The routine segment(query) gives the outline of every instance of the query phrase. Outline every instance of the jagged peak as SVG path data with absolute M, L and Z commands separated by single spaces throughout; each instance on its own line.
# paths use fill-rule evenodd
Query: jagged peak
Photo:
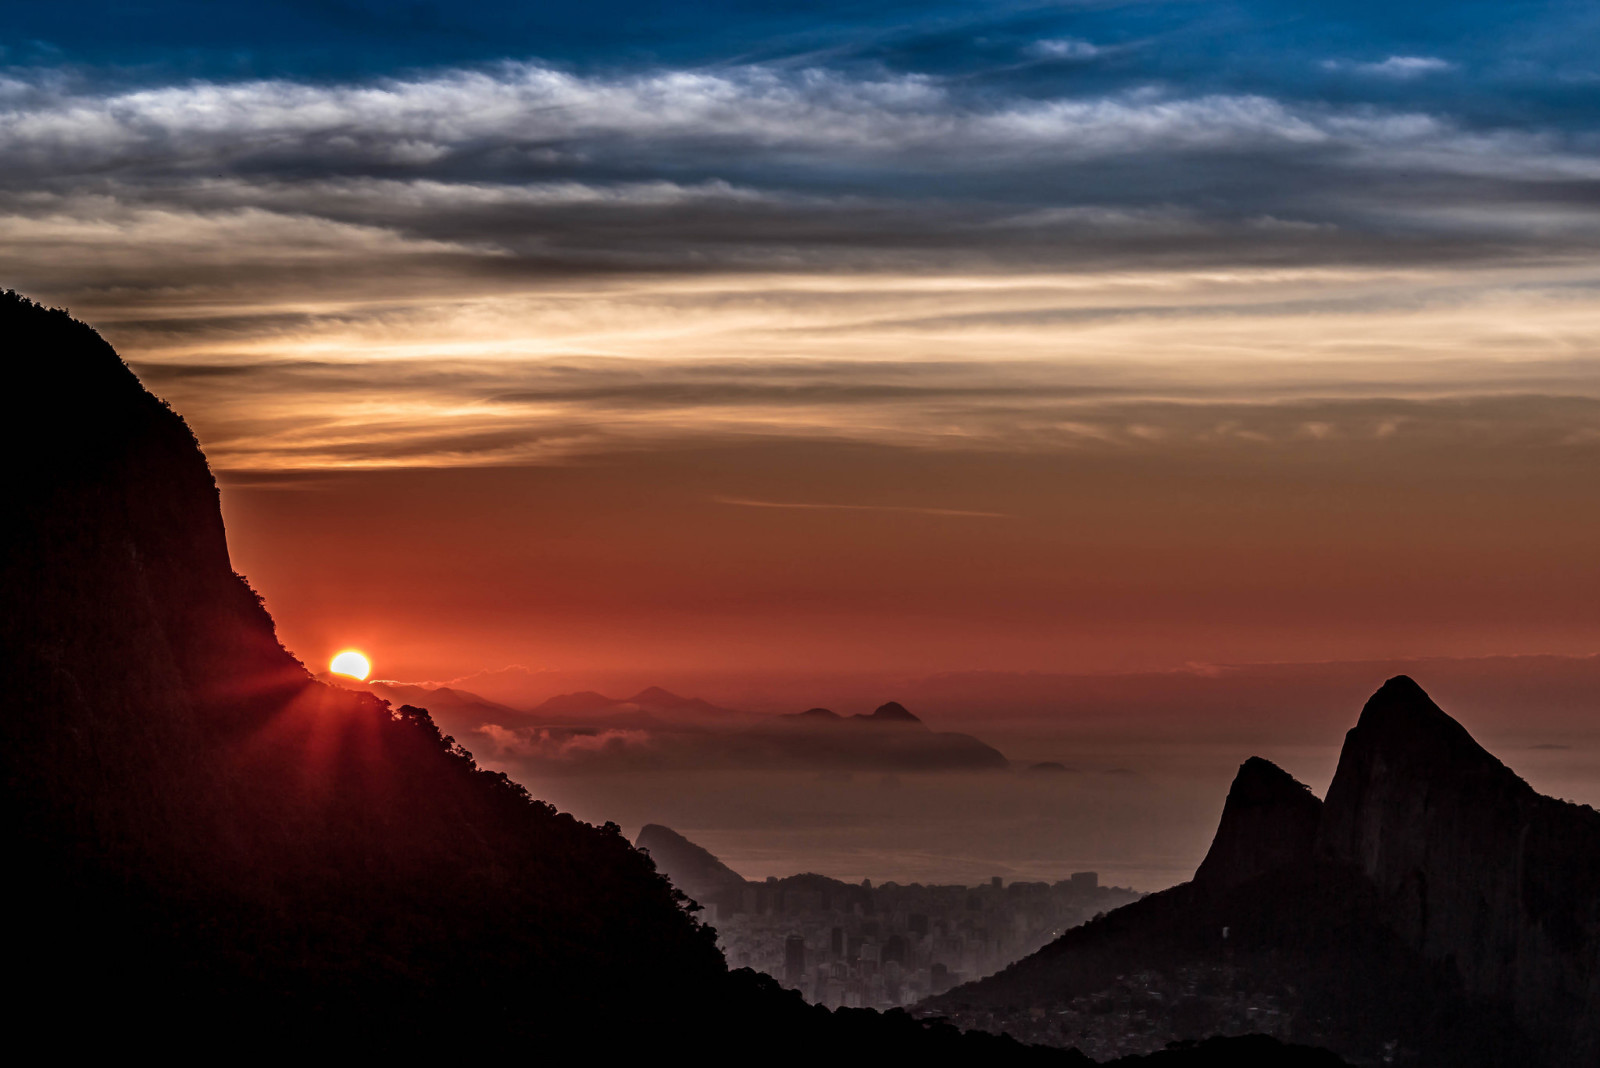
M 1311 858 L 1321 817 L 1322 803 L 1308 787 L 1267 759 L 1252 756 L 1239 767 L 1228 794 L 1214 840 L 1195 876 L 1195 883 L 1211 886 L 1233 885 L 1260 874 Z

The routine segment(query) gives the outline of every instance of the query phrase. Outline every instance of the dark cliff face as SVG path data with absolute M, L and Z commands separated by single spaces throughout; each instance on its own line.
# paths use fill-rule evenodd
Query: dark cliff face
M 264 609 L 229 564 L 215 484 L 193 436 L 179 417 L 145 390 L 107 344 L 87 326 L 9 295 L 0 295 L 0 329 L 7 379 L 20 410 L 4 425 L 9 454 L 5 489 L 15 520 L 5 526 L 5 590 L 31 611 L 9 621 L 7 635 L 23 643 L 33 660 L 69 671 L 81 696 L 101 704 L 127 695 L 122 665 L 143 669 L 149 686 L 168 689 L 179 681 L 190 699 L 243 712 L 240 700 L 304 681 L 306 673 L 278 644 Z M 117 655 L 132 645 L 143 655 L 135 660 Z M 95 665 L 120 665 L 97 676 Z
M 1528 1031 L 1548 1038 L 1557 1059 L 1574 1065 L 1600 1063 L 1600 813 L 1540 795 L 1485 750 L 1411 679 L 1401 676 L 1388 681 L 1367 703 L 1355 728 L 1349 731 L 1327 799 L 1317 846 L 1320 855 L 1355 866 L 1379 888 L 1388 922 L 1405 940 L 1432 959 L 1451 960 L 1470 992 L 1510 1000 Z
M 1323 805 L 1308 788 L 1272 763 L 1254 756 L 1242 765 L 1229 791 L 1214 840 L 1194 878 L 1195 885 L 1215 889 L 1228 888 L 1276 869 L 1305 863 L 1311 859 Z
M 109 862 L 165 871 L 192 869 L 210 855 L 237 860 L 238 844 L 215 799 L 232 791 L 229 774 L 208 757 L 225 738 L 240 736 L 308 681 L 305 671 L 280 647 L 263 607 L 229 565 L 215 485 L 194 438 L 178 416 L 146 391 L 106 343 L 89 327 L 10 294 L 0 294 L 0 350 L 20 413 L 2 424 L 9 460 L 2 475 L 9 519 L 0 530 L 0 642 L 0 686 L 13 710 L 0 720 L 0 752 L 7 764 L 7 790 L 23 842 L 94 841 Z

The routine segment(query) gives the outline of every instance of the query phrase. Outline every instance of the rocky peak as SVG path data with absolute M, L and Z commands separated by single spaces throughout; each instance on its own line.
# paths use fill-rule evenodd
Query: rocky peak
M 1537 795 L 1529 786 L 1479 745 L 1461 725 L 1443 711 L 1413 679 L 1403 675 L 1389 679 L 1366 703 L 1355 727 L 1348 731 L 1331 787 L 1317 848 L 1328 858 L 1352 863 L 1374 876 L 1421 843 L 1421 831 L 1436 830 L 1441 820 L 1466 821 L 1468 810 L 1475 810 L 1485 819 L 1500 819 Z M 1471 837 L 1467 824 L 1462 822 L 1459 833 Z
M 1452 767 L 1462 770 L 1475 767 L 1489 774 L 1509 772 L 1500 762 L 1478 744 L 1464 727 L 1443 711 L 1415 681 L 1405 674 L 1388 679 L 1367 702 L 1347 743 L 1355 741 L 1363 754 L 1381 754 L 1385 761 L 1416 764 L 1419 771 Z
M 1453 962 L 1470 994 L 1507 999 L 1528 1031 L 1548 1042 L 1558 1064 L 1591 1064 L 1600 1053 L 1600 1016 L 1591 1011 L 1600 993 L 1600 967 L 1596 931 L 1600 929 L 1600 816 L 1590 809 L 1543 797 L 1482 747 L 1409 677 L 1389 679 L 1372 697 L 1347 737 L 1323 812 L 1316 848 L 1321 857 L 1354 866 L 1378 888 L 1391 929 L 1430 959 Z M 1578 1008 L 1587 996 L 1591 1012 Z
M 1214 840 L 1195 876 L 1195 884 L 1214 889 L 1223 889 L 1276 869 L 1309 860 L 1313 854 L 1323 804 L 1306 786 L 1269 761 L 1253 756 L 1241 766 L 1230 788 Z

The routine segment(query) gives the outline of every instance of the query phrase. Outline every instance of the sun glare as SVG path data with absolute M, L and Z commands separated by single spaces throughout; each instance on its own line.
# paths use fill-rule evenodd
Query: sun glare
M 359 652 L 352 650 L 345 650 L 334 656 L 330 663 L 330 669 L 333 673 L 363 680 L 367 678 L 371 670 L 371 666 L 368 658 Z

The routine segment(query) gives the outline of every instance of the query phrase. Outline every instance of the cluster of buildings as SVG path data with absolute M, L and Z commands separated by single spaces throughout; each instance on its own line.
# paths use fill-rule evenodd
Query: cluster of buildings
M 946 1014 L 961 1029 L 1007 1033 L 1025 1043 L 1076 1048 L 1097 1061 L 1161 1051 L 1176 1035 L 1183 1038 L 1261 1033 L 1285 1040 L 1294 1038 L 1293 984 L 1263 983 L 1256 969 L 1213 964 L 1173 968 L 1165 971 L 1137 971 L 1119 976 L 1106 988 L 1065 1001 L 1002 1010 L 958 1009 Z
M 811 1001 L 831 1007 L 890 1008 L 909 1005 L 967 981 L 989 975 L 1045 945 L 1067 929 L 1142 896 L 1129 889 L 1100 886 L 1095 872 L 1081 872 L 1059 882 L 1004 882 L 999 876 L 978 887 L 862 882 L 859 886 L 808 874 L 747 885 L 738 901 L 712 907 L 706 918 L 718 929 L 720 944 L 731 967 L 748 967 L 767 973 Z

